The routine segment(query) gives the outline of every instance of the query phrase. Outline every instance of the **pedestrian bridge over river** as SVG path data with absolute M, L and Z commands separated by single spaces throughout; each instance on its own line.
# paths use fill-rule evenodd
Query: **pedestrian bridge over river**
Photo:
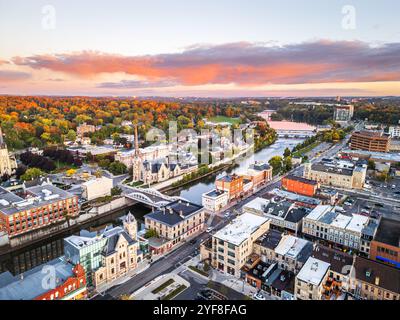
M 170 196 L 163 194 L 157 190 L 149 188 L 145 188 L 131 187 L 124 185 L 125 193 L 125 197 L 141 203 L 145 204 L 154 208 L 159 208 L 165 206 L 174 201 L 180 200 L 184 200 L 183 198 L 176 196 Z

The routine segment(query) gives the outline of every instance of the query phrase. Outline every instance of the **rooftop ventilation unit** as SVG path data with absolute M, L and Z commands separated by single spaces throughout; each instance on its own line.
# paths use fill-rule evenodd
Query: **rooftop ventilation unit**
M 0 204 L 3 206 L 8 206 L 10 204 L 7 200 L 3 199 L 0 199 Z

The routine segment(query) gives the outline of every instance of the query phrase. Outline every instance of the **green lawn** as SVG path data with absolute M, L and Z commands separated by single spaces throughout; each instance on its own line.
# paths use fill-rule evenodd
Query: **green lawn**
M 170 300 L 177 296 L 179 294 L 186 289 L 187 289 L 187 286 L 183 285 L 181 285 L 178 287 L 166 296 L 161 300 Z
M 224 116 L 216 116 L 209 119 L 208 120 L 215 123 L 226 122 L 233 124 L 240 124 L 241 122 L 242 121 L 238 118 L 231 118 Z

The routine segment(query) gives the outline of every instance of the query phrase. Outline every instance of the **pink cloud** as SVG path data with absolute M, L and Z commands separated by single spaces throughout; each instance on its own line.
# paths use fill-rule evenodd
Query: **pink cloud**
M 321 41 L 270 47 L 245 42 L 211 46 L 193 46 L 180 53 L 139 56 L 126 56 L 88 51 L 74 53 L 49 55 L 35 55 L 27 57 L 14 57 L 13 62 L 17 65 L 28 66 L 34 69 L 45 69 L 68 74 L 84 78 L 92 78 L 101 73 L 117 73 L 121 72 L 140 77 L 144 82 L 131 82 L 128 86 L 158 86 L 224 84 L 234 83 L 243 86 L 250 86 L 268 84 L 295 84 L 306 83 L 341 82 L 400 81 L 400 43 L 387 44 L 380 47 L 372 47 L 366 43 L 355 41 Z M 121 82 L 109 83 L 99 83 L 100 87 L 115 87 L 127 85 Z

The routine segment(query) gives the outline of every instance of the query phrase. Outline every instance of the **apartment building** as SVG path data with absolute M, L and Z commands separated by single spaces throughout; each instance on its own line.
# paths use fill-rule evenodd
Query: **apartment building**
M 177 243 L 202 231 L 205 227 L 205 214 L 204 207 L 200 205 L 184 200 L 177 200 L 149 214 L 145 215 L 145 228 L 148 230 L 153 230 L 157 233 L 157 237 L 149 239 L 150 250 L 155 254 L 163 253 L 172 249 Z
M 248 259 L 252 254 L 255 241 L 263 234 L 269 230 L 270 224 L 269 219 L 249 213 L 244 213 L 236 218 L 229 224 L 215 233 L 212 237 L 211 249 L 210 247 L 208 251 L 203 251 L 202 259 L 208 259 L 211 255 L 211 265 L 221 271 L 239 278 L 241 275 L 241 269 L 246 263 Z
M 370 244 L 375 234 L 377 226 L 377 222 L 369 217 L 357 214 L 346 215 L 336 212 L 335 207 L 328 205 L 320 205 L 311 211 L 303 220 L 303 226 L 302 230 L 303 234 L 339 245 L 346 248 L 353 249 L 369 254 L 370 248 Z
M 310 256 L 300 271 L 296 276 L 295 283 L 295 295 L 296 299 L 301 300 L 321 300 L 325 290 L 324 285 L 328 278 L 329 274 L 330 264 Z
M 67 217 L 72 218 L 79 216 L 78 197 L 51 184 L 46 184 L 27 188 L 21 194 L 14 194 L 0 187 L 0 231 L 5 231 L 11 237 L 18 235 L 47 226 L 53 223 L 63 222 Z
M 290 271 L 296 273 L 300 270 L 311 254 L 313 249 L 313 244 L 309 241 L 290 235 L 284 234 L 276 230 L 271 229 L 261 236 L 254 244 L 254 253 L 260 256 L 262 262 L 270 264 L 277 263 L 279 268 L 282 270 Z
M 351 278 L 351 287 L 350 291 L 356 298 L 368 300 L 400 300 L 400 269 L 375 261 L 357 256 L 356 255 Z
M 238 198 L 243 194 L 244 190 L 244 181 L 243 176 L 235 175 L 237 174 L 234 174 L 230 175 L 226 175 L 217 179 L 216 178 L 215 186 L 216 184 L 216 189 L 220 191 L 224 191 L 228 192 L 229 200 L 237 199 Z
M 351 137 L 350 144 L 351 149 L 356 150 L 363 150 L 373 152 L 389 152 L 390 148 L 391 138 L 390 136 L 385 134 L 381 131 L 370 131 L 364 130 L 366 131 L 362 131 L 354 132 Z
M 354 105 L 336 105 L 335 108 L 334 113 L 334 117 L 335 121 L 342 122 L 347 122 L 351 120 L 354 114 Z
M 317 163 L 312 164 L 310 163 L 306 163 L 304 169 L 304 178 L 312 180 L 324 185 L 342 188 L 351 189 L 362 189 L 365 183 L 367 168 L 362 166 L 355 166 L 354 168 L 342 167 L 336 166 L 335 164 Z
M 371 242 L 370 254 L 370 258 L 377 261 L 391 265 L 395 267 L 400 268 L 400 222 L 397 220 L 390 219 L 382 217 L 380 221 L 374 238 Z

